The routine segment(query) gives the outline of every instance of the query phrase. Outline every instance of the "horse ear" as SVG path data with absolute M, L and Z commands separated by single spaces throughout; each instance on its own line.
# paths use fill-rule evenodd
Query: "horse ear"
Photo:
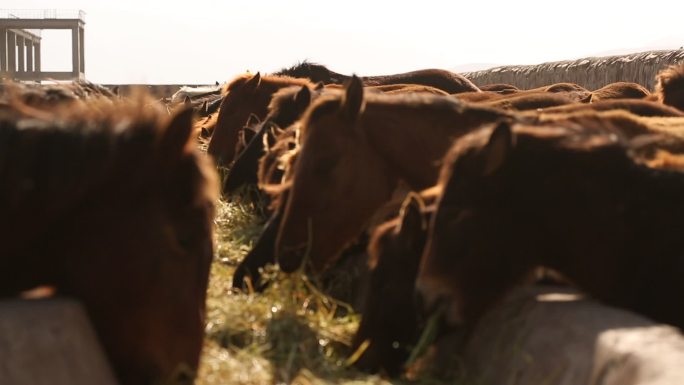
M 398 232 L 407 243 L 411 247 L 426 230 L 427 226 L 423 213 L 424 203 L 418 194 L 411 192 L 406 198 L 403 203 L 400 212 L 401 223 Z
M 325 86 L 324 82 L 320 81 L 319 82 L 318 81 L 314 87 L 314 90 L 317 91 L 321 90 L 326 87 Z
M 192 101 L 190 97 L 186 95 L 184 99 L 184 103 L 187 107 L 188 106 L 192 104 Z
M 255 126 L 259 124 L 261 122 L 260 121 L 259 117 L 255 114 L 251 113 L 253 114 L 250 114 L 245 125 L 243 126 L 253 130 Z
M 347 118 L 352 121 L 356 120 L 363 107 L 363 92 L 364 94 L 363 84 L 360 78 L 355 75 L 353 75 L 346 87 L 341 109 Z
M 261 81 L 261 77 L 260 72 L 258 72 L 248 80 L 245 84 L 243 89 L 247 92 L 251 93 L 255 91 L 258 87 Z
M 208 101 L 206 100 L 205 99 L 202 105 L 201 110 L 204 115 L 208 115 Z
M 244 143 L 247 144 L 257 135 L 257 133 L 253 127 L 246 127 L 246 128 L 242 130 L 244 134 L 243 135 L 246 142 Z
M 193 121 L 193 109 L 189 107 L 184 107 L 175 114 L 167 126 L 160 143 L 160 152 L 163 159 L 173 161 L 182 157 L 187 151 L 190 146 L 193 129 L 192 125 Z
M 593 102 L 593 93 L 589 93 L 588 95 L 580 100 L 581 103 L 589 104 Z
M 201 136 L 204 138 L 208 138 L 210 135 L 210 130 L 206 127 L 201 127 Z
M 278 130 L 277 126 L 274 125 L 267 130 L 266 136 L 268 144 L 268 149 L 276 144 L 277 138 L 280 133 Z
M 299 92 L 298 91 L 294 98 L 297 106 L 303 108 L 301 109 L 305 109 L 310 104 L 311 100 L 311 94 L 310 90 L 308 86 L 302 86 L 302 87 Z
M 493 173 L 496 171 L 503 165 L 513 149 L 515 139 L 509 122 L 500 122 L 493 131 L 486 146 L 484 148 L 484 165 L 482 174 L 485 176 Z

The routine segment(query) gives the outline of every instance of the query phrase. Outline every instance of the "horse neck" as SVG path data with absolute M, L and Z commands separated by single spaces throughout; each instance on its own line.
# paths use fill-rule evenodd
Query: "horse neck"
M 424 112 L 397 106 L 390 111 L 385 108 L 375 108 L 369 104 L 361 117 L 361 128 L 367 137 L 369 144 L 387 163 L 389 168 L 413 189 L 418 190 L 427 188 L 434 185 L 437 181 L 440 166 L 439 161 L 447 151 L 455 134 L 453 124 L 449 124 L 448 119 L 441 119 L 436 125 L 432 111 Z M 428 127 L 425 122 L 430 122 Z

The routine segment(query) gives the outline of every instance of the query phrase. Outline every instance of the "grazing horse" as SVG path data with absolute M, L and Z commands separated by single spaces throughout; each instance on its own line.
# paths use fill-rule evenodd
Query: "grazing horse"
M 257 183 L 257 175 L 258 161 L 266 152 L 265 146 L 268 142 L 268 147 L 273 146 L 280 128 L 286 129 L 301 117 L 312 101 L 322 95 L 330 94 L 339 90 L 324 88 L 320 82 L 315 88 L 311 89 L 307 86 L 296 86 L 283 89 L 274 94 L 269 107 L 269 114 L 265 119 L 254 140 L 250 141 L 243 152 L 238 154 L 224 183 L 223 192 L 230 193 L 245 185 Z M 389 86 L 367 87 L 367 89 L 380 91 L 386 94 L 400 94 L 422 92 L 447 96 L 445 92 L 430 87 L 400 84 Z M 290 134 L 286 134 L 283 138 L 289 138 Z
M 444 70 L 438 69 L 425 69 L 405 73 L 388 75 L 360 77 L 365 86 L 376 86 L 400 84 L 412 84 L 428 86 L 436 88 L 451 94 L 463 92 L 476 91 L 480 91 L 471 81 L 459 74 Z M 351 76 L 340 74 L 332 71 L 322 65 L 305 61 L 287 69 L 283 69 L 273 75 L 288 76 L 300 78 L 307 78 L 314 82 L 322 82 L 326 84 L 344 84 L 350 80 Z
M 561 92 L 557 93 L 541 92 L 523 92 L 515 94 L 507 95 L 491 100 L 486 100 L 479 103 L 495 108 L 524 111 L 525 110 L 535 110 L 541 108 L 546 108 L 556 106 L 560 106 L 572 104 L 578 102 L 566 93 Z
M 320 99 L 311 106 L 301 121 L 302 144 L 292 171 L 291 187 L 276 243 L 276 256 L 283 271 L 293 271 L 301 265 L 306 254 L 314 271 L 321 271 L 334 262 L 340 251 L 368 225 L 374 213 L 387 201 L 402 181 L 418 191 L 436 183 L 440 160 L 449 147 L 452 140 L 483 124 L 512 117 L 504 111 L 475 105 L 467 105 L 453 98 L 425 94 L 389 95 L 364 92 L 360 79 L 354 77 L 343 95 L 333 95 Z
M 9 108 L 0 109 L 0 294 L 7 297 L 38 286 L 52 286 L 57 294 L 72 297 L 82 302 L 121 384 L 148 384 L 169 380 L 179 372 L 194 376 L 203 342 L 205 299 L 212 256 L 212 222 L 218 187 L 214 167 L 204 155 L 199 154 L 192 133 L 192 110 L 186 109 L 169 118 L 166 112 L 145 101 L 108 101 L 75 102 L 48 110 L 38 110 L 10 100 Z
M 639 84 L 631 82 L 614 82 L 616 83 L 611 83 L 599 89 L 592 91 L 591 96 L 591 101 L 593 102 L 601 100 L 614 99 L 643 99 L 647 97 L 651 94 L 647 89 Z
M 362 318 L 352 343 L 352 351 L 359 349 L 365 343 L 369 344 L 354 365 L 366 371 L 377 371 L 381 369 L 394 377 L 400 373 L 402 363 L 406 361 L 411 345 L 416 343 L 419 327 L 419 310 L 414 302 L 413 290 L 427 235 L 427 227 L 432 210 L 427 210 L 423 199 L 419 194 L 410 193 L 404 201 L 398 217 L 378 226 L 373 233 L 368 248 L 370 273 L 364 296 L 364 302 L 360 311 Z
M 285 88 L 275 93 L 268 108 L 269 114 L 260 125 L 259 130 L 254 138 L 248 144 L 243 152 L 238 155 L 223 185 L 223 192 L 227 194 L 234 192 L 239 188 L 245 185 L 252 184 L 256 185 L 258 181 L 257 177 L 259 160 L 266 152 L 266 150 L 274 145 L 277 136 L 285 129 L 297 121 L 309 106 L 312 100 L 320 95 L 325 90 L 321 87 L 311 88 L 305 85 Z
M 239 130 L 246 125 L 252 114 L 260 121 L 266 117 L 272 96 L 280 89 L 291 86 L 307 86 L 314 88 L 313 84 L 306 80 L 287 77 L 269 76 L 262 76 L 258 73 L 252 76 L 248 74 L 239 76 L 226 86 L 222 103 L 220 107 L 216 125 L 207 150 L 214 158 L 219 165 L 228 165 L 235 159 L 235 149 L 239 136 Z
M 674 107 L 684 112 L 684 63 L 681 64 L 669 67 L 657 74 L 656 95 L 661 103 Z
M 560 92 L 580 92 L 589 93 L 590 91 L 583 87 L 575 83 L 568 83 L 564 82 L 562 83 L 558 83 L 550 85 L 540 87 L 528 90 L 529 91 L 536 91 L 553 92 L 551 93 Z
M 499 92 L 504 92 L 519 91 L 519 88 L 515 86 L 509 84 L 501 83 L 495 83 L 493 84 L 488 84 L 483 86 L 479 86 L 480 90 L 484 91 Z
M 428 308 L 441 304 L 446 307 L 446 320 L 451 324 L 471 325 L 513 286 L 522 281 L 538 266 L 549 267 L 562 274 L 584 291 L 607 304 L 626 308 L 679 327 L 684 327 L 684 307 L 677 305 L 678 296 L 684 291 L 684 222 L 680 221 L 684 213 L 684 163 L 676 170 L 653 169 L 632 154 L 643 138 L 628 139 L 614 131 L 579 127 L 510 125 L 504 122 L 493 128 L 483 128 L 456 142 L 447 157 L 440 181 L 443 191 L 429 229 L 430 233 L 419 271 L 416 287 Z
M 636 115 L 648 117 L 684 117 L 684 112 L 665 104 L 658 102 L 639 99 L 609 99 L 587 104 L 587 103 L 574 104 L 551 107 L 540 110 L 542 114 L 564 114 L 585 111 L 595 111 L 624 110 Z
M 0 84 L 0 99 L 17 101 L 17 99 L 21 100 L 23 104 L 36 108 L 45 109 L 50 109 L 57 105 L 67 104 L 78 100 L 99 99 L 104 100 L 113 99 L 114 95 L 107 89 L 101 86 L 85 81 L 79 81 L 67 84 L 39 85 L 8 83 Z

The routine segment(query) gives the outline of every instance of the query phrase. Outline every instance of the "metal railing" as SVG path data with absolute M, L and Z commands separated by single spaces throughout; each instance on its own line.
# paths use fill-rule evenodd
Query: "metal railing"
M 77 19 L 85 21 L 85 12 L 81 10 L 50 9 L 49 9 L 0 9 L 0 19 Z

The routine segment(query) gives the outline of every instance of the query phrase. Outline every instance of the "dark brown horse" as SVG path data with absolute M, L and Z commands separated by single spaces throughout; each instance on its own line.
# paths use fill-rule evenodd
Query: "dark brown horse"
M 71 103 L 63 108 L 38 111 L 11 100 L 11 107 L 0 111 L 0 274 L 0 296 L 13 296 L 22 291 L 43 285 L 54 287 L 58 295 L 74 297 L 83 303 L 121 384 L 146 384 L 169 380 L 176 372 L 194 376 L 203 342 L 205 299 L 212 253 L 212 235 L 213 205 L 218 189 L 214 167 L 197 150 L 192 135 L 192 110 L 183 110 L 169 119 L 166 112 L 144 103 L 99 101 Z
M 208 153 L 212 155 L 219 165 L 229 165 L 234 159 L 239 130 L 246 125 L 252 114 L 260 121 L 266 117 L 272 96 L 280 89 L 291 86 L 308 86 L 313 88 L 315 86 L 306 80 L 286 77 L 270 76 L 262 76 L 258 73 L 254 75 L 241 75 L 231 82 L 226 88 L 217 119 L 216 127 L 209 143 Z
M 419 310 L 414 301 L 413 291 L 420 261 L 427 236 L 427 227 L 431 211 L 426 210 L 423 200 L 419 195 L 411 193 L 405 200 L 398 217 L 377 227 L 373 233 L 368 248 L 370 273 L 364 296 L 364 302 L 360 311 L 362 318 L 352 344 L 352 351 L 356 350 L 367 344 L 355 365 L 363 370 L 372 371 L 383 370 L 392 376 L 400 374 L 402 364 L 406 361 L 411 348 L 417 341 L 419 326 Z
M 399 74 L 361 77 L 363 84 L 367 86 L 377 86 L 397 84 L 413 84 L 434 87 L 450 94 L 462 92 L 475 91 L 480 91 L 471 81 L 460 75 L 449 71 L 438 69 L 425 69 Z M 280 70 L 274 75 L 289 76 L 300 78 L 306 78 L 314 82 L 322 82 L 326 84 L 343 84 L 351 79 L 351 76 L 340 74 L 330 70 L 324 66 L 319 64 L 304 61 L 290 68 Z
M 599 89 L 592 91 L 591 96 L 591 101 L 593 102 L 601 100 L 614 99 L 643 99 L 647 97 L 651 94 L 647 89 L 639 84 L 631 82 L 616 82 L 607 85 Z
M 633 155 L 643 138 L 628 139 L 614 131 L 581 127 L 509 125 L 501 122 L 495 129 L 484 128 L 458 141 L 448 155 L 441 180 L 444 189 L 430 228 L 430 234 L 417 281 L 417 287 L 429 308 L 439 302 L 447 306 L 447 319 L 450 323 L 471 325 L 509 289 L 525 279 L 536 266 L 546 266 L 560 272 L 587 293 L 611 305 L 623 307 L 680 327 L 684 326 L 684 308 L 676 305 L 679 293 L 684 292 L 684 249 L 683 224 L 684 164 L 676 171 L 649 168 Z
M 674 66 L 671 66 L 660 72 L 657 76 L 656 93 L 658 100 L 664 104 L 674 107 L 684 112 L 684 64 Z
M 282 270 L 289 271 L 296 269 L 307 254 L 314 270 L 321 271 L 334 261 L 346 244 L 353 240 L 368 224 L 375 211 L 388 200 L 402 180 L 414 189 L 427 188 L 436 182 L 439 162 L 452 140 L 483 124 L 510 117 L 506 112 L 484 107 L 466 105 L 452 98 L 429 95 L 387 95 L 364 92 L 359 78 L 354 78 L 342 96 L 334 95 L 317 100 L 302 119 L 302 146 L 294 166 L 290 192 L 276 247 L 276 255 Z

